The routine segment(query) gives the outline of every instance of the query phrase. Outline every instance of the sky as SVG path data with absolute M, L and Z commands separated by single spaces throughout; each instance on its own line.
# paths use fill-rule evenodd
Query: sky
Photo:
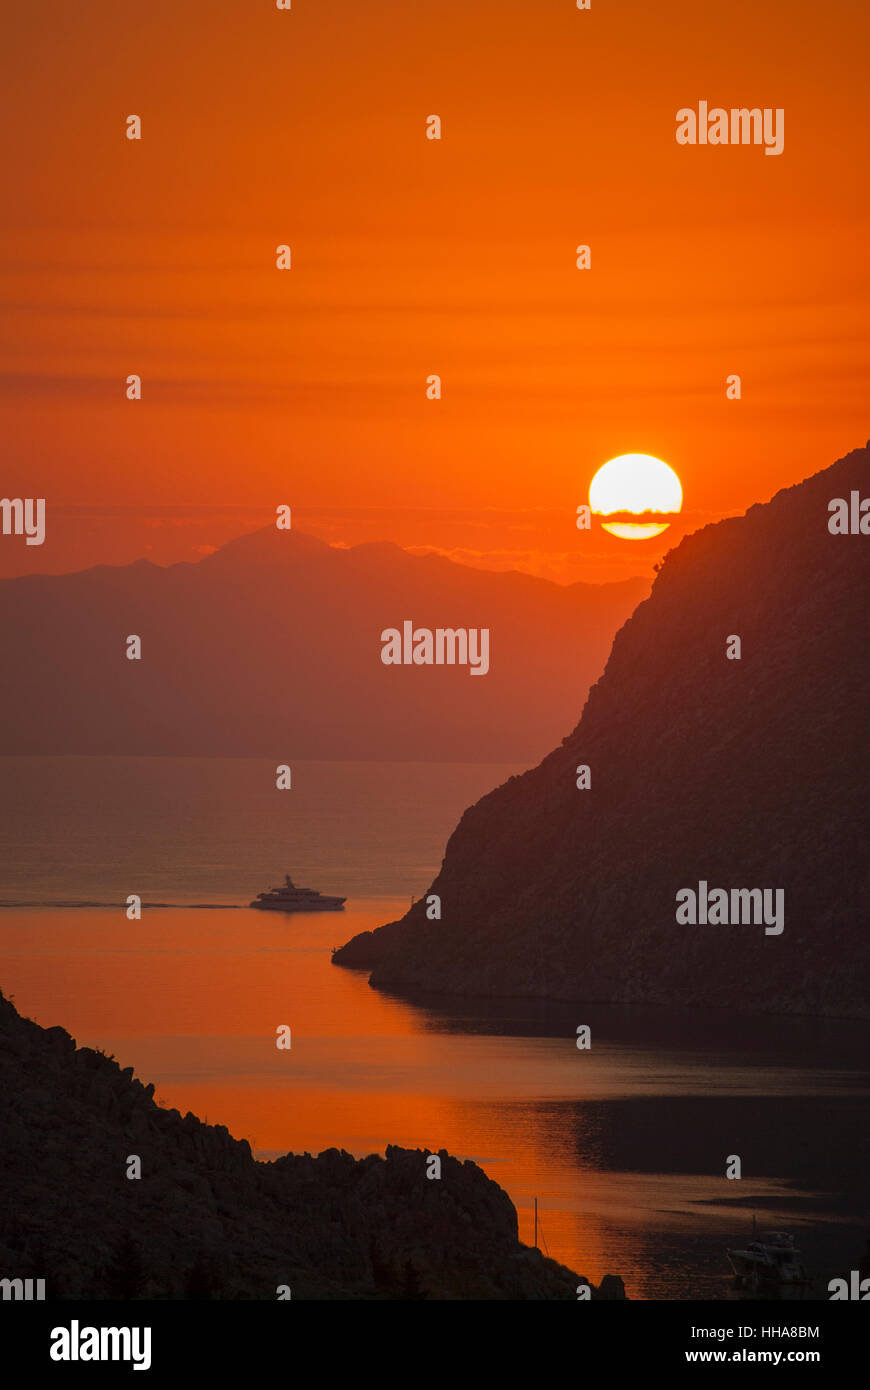
M 870 8 L 860 0 L 739 0 L 720 6 L 649 0 L 596 0 L 583 12 L 571 0 L 295 1 L 287 12 L 264 0 L 154 0 L 146 6 L 19 3 L 7 9 L 2 78 L 2 147 L 7 205 L 0 238 L 2 495 L 46 498 L 45 545 L 0 535 L 0 575 L 75 569 L 97 563 L 191 560 L 292 505 L 294 525 L 340 545 L 383 539 L 484 567 L 522 569 L 557 580 L 602 582 L 645 573 L 687 531 L 742 510 L 830 464 L 867 439 L 867 107 L 862 76 L 870 35 Z M 683 515 L 655 542 L 624 541 L 574 524 L 594 472 L 610 457 L 636 450 L 669 462 L 683 482 Z M 770 157 L 759 146 L 681 147 L 675 140 L 677 110 L 709 104 L 784 109 L 784 153 Z M 128 374 L 142 375 L 142 400 L 125 399 Z M 124 137 L 128 115 L 141 116 L 142 141 Z M 726 377 L 741 375 L 742 399 L 726 400 Z M 278 245 L 291 245 L 292 270 L 276 270 Z M 426 379 L 442 376 L 442 400 L 426 399 Z M 441 116 L 442 140 L 425 139 L 429 115 Z M 591 246 L 591 269 L 576 269 L 575 247 Z

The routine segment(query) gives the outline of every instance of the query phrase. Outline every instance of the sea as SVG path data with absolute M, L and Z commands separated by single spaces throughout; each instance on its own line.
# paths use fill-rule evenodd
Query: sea
M 812 1282 L 794 1298 L 827 1298 L 827 1279 L 857 1266 L 870 1228 L 867 1179 L 868 1024 L 859 1021 L 736 1017 L 705 1010 L 548 1003 L 534 1000 L 404 999 L 372 989 L 366 973 L 333 966 L 331 951 L 357 932 L 394 920 L 429 887 L 462 811 L 522 767 L 502 764 L 293 762 L 290 789 L 277 790 L 275 765 L 257 759 L 6 757 L 0 761 L 0 987 L 22 1013 L 45 1026 L 62 1025 L 82 1045 L 103 1049 L 155 1086 L 158 1103 L 226 1126 L 264 1159 L 337 1147 L 359 1156 L 395 1145 L 442 1150 L 475 1162 L 507 1190 L 517 1209 L 521 1241 L 538 1247 L 588 1280 L 617 1273 L 634 1300 L 739 1299 L 725 1253 L 767 1230 L 789 1231 L 802 1251 Z M 299 885 L 348 898 L 344 912 L 286 915 L 252 910 L 255 894 L 281 882 L 285 872 Z M 135 893 L 143 904 L 140 920 L 127 917 L 127 898 Z M 579 1026 L 591 1028 L 591 1048 L 576 1046 Z M 280 1028 L 290 1028 L 290 1049 L 275 1046 Z

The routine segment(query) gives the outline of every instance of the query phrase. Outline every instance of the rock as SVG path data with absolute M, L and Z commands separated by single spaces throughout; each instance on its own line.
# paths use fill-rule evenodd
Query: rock
M 870 494 L 870 448 L 865 447 L 760 506 L 689 535 L 666 557 L 649 596 L 617 634 L 604 674 L 590 692 L 577 728 L 538 767 L 505 783 L 466 811 L 448 843 L 441 872 L 403 919 L 352 939 L 333 956 L 334 964 L 371 968 L 371 984 L 402 992 L 712 1006 L 734 1010 L 870 1018 L 870 936 L 866 924 L 870 871 L 865 824 L 870 745 L 866 734 L 870 665 L 866 615 L 870 593 L 870 536 L 830 534 L 828 501 Z M 768 937 L 762 925 L 686 925 L 675 922 L 676 892 L 704 880 L 712 887 L 784 890 L 784 931 Z M 427 921 L 424 898 L 431 892 L 441 897 L 442 921 Z M 578 791 L 575 773 L 581 763 L 591 768 L 591 789 Z M 726 659 L 726 639 L 741 636 L 741 660 Z
M 247 1141 L 236 1141 L 224 1126 L 210 1126 L 154 1104 L 153 1091 L 99 1052 L 58 1045 L 57 1030 L 46 1030 L 20 1016 L 0 994 L 0 1193 L 0 1267 L 46 1280 L 48 1298 L 275 1298 L 278 1284 L 290 1284 L 293 1299 L 573 1299 L 578 1276 L 518 1244 L 516 1212 L 507 1196 L 480 1168 L 441 1151 L 441 1181 L 426 1180 L 426 1152 L 391 1147 L 361 1160 L 334 1148 L 318 1156 L 289 1154 L 271 1163 L 254 1162 Z M 143 1160 L 141 1180 L 126 1179 L 126 1157 L 133 1151 Z

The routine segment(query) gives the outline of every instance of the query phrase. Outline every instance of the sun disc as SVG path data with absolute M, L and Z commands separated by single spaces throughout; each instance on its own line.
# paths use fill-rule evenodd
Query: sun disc
M 659 534 L 668 529 L 670 523 L 602 522 L 602 529 L 620 538 L 627 539 L 647 539 Z
M 681 510 L 683 497 L 680 481 L 675 471 L 662 460 L 650 455 L 631 453 L 612 458 L 599 469 L 592 480 L 589 491 L 589 501 L 592 513 L 602 518 L 618 513 L 611 521 L 601 521 L 602 528 L 623 539 L 647 539 L 667 529 L 670 523 L 668 518 Z M 631 515 L 645 518 L 633 522 Z

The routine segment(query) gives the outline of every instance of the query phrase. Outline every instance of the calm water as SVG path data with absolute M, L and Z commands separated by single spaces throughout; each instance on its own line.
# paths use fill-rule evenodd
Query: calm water
M 634 1298 L 733 1297 L 722 1248 L 747 1236 L 754 1213 L 761 1227 L 792 1230 L 819 1280 L 858 1263 L 866 1220 L 867 1025 L 774 1019 L 749 1022 L 684 1011 L 435 1000 L 413 1004 L 372 991 L 364 974 L 332 967 L 329 949 L 359 930 L 390 920 L 428 886 L 461 810 L 517 768 L 500 765 L 294 764 L 292 792 L 277 792 L 271 766 L 248 760 L 2 759 L 0 985 L 22 1011 L 45 1025 L 63 1024 L 80 1043 L 104 1048 L 156 1085 L 161 1102 L 226 1125 L 262 1155 L 339 1146 L 361 1155 L 394 1143 L 440 1149 L 474 1159 L 508 1190 L 519 1212 L 521 1239 L 532 1242 L 532 1198 L 538 1196 L 543 1247 L 584 1276 L 620 1273 Z M 288 917 L 226 908 L 246 901 L 286 870 L 304 885 L 349 896 L 345 913 Z M 132 892 L 171 905 L 130 923 L 118 905 Z M 574 1042 L 578 1023 L 592 1025 L 593 1049 L 579 1053 Z M 278 1053 L 273 1041 L 279 1023 L 292 1027 L 292 1051 Z M 742 1156 L 743 1181 L 724 1180 L 726 1155 Z

